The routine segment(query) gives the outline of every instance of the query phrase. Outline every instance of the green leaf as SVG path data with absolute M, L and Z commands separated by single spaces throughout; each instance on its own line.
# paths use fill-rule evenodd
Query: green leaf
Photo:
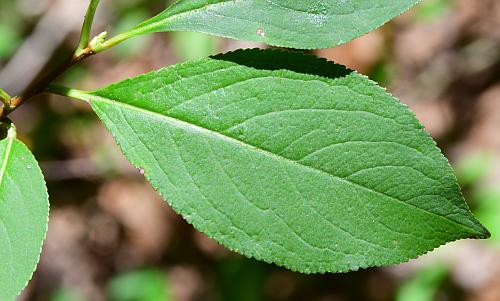
M 120 82 L 94 92 L 71 91 L 65 94 L 89 101 L 127 156 L 177 212 L 200 231 L 215 239 L 225 246 L 242 254 L 302 272 L 339 272 L 406 261 L 450 241 L 463 238 L 486 238 L 489 234 L 470 213 L 448 162 L 411 111 L 367 78 L 336 64 L 299 53 L 274 51 L 246 50 L 181 64 Z
M 401 0 L 397 1 L 375 0 L 311 0 L 307 1 L 281 0 L 180 0 L 158 15 L 144 22 L 131 31 L 137 34 L 165 31 L 191 31 L 207 33 L 220 36 L 243 40 L 262 42 L 272 45 L 303 49 L 325 48 L 343 44 L 372 30 L 404 12 L 421 0 Z
M 19 293 L 31 278 L 38 262 L 43 241 L 46 235 L 49 209 L 48 196 L 43 177 L 37 162 L 26 146 L 16 138 L 15 129 L 11 124 L 6 138 L 0 141 L 0 300 L 4 301 L 14 300 Z

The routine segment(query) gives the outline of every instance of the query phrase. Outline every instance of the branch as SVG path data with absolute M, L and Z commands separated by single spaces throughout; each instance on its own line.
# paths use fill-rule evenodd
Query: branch
M 2 120 L 9 114 L 15 110 L 29 99 L 34 96 L 44 92 L 47 86 L 51 83 L 66 71 L 74 65 L 87 58 L 93 55 L 93 52 L 83 52 L 82 56 L 76 57 L 72 56 L 39 80 L 32 85 L 27 91 L 20 96 L 16 96 L 10 100 L 10 107 L 4 107 L 0 112 L 0 121 Z
M 78 47 L 75 52 L 74 56 L 77 57 L 81 56 L 85 52 L 89 45 L 90 37 L 91 30 L 95 14 L 100 0 L 90 0 L 89 6 L 87 12 L 85 16 L 83 25 L 82 27 L 80 39 Z
M 120 34 L 106 41 L 106 32 L 101 33 L 89 41 L 92 24 L 98 4 L 100 0 L 90 0 L 89 6 L 85 18 L 78 47 L 74 54 L 57 67 L 30 86 L 22 95 L 11 98 L 7 105 L 0 107 L 0 122 L 6 119 L 7 116 L 32 97 L 45 91 L 50 84 L 66 71 L 76 64 L 95 54 L 108 49 L 130 38 L 148 32 L 144 29 L 133 29 Z
M 10 108 L 11 99 L 10 95 L 5 92 L 1 87 L 0 90 L 0 100 L 2 105 L 0 107 L 0 115 L 3 115 L 4 111 L 9 110 Z
M 90 0 L 89 6 L 85 17 L 78 48 L 72 56 L 65 60 L 65 61 L 28 87 L 24 93 L 11 99 L 3 101 L 4 105 L 0 109 L 0 121 L 3 121 L 7 116 L 32 97 L 41 93 L 46 89 L 46 87 L 74 65 L 95 54 L 89 47 L 89 40 L 92 24 L 99 0 Z

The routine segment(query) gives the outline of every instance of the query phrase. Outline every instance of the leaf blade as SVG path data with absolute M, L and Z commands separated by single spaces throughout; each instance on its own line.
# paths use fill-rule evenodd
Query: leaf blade
M 0 141 L 0 161 L 2 165 L 0 171 L 0 260 L 2 264 L 0 271 L 0 300 L 13 300 L 27 284 L 31 278 L 38 262 L 43 241 L 46 236 L 49 206 L 47 190 L 38 164 L 31 153 L 23 143 L 16 139 L 14 126 L 11 126 L 6 139 Z
M 449 164 L 411 112 L 388 94 L 364 77 L 339 66 L 296 53 L 284 53 L 273 51 L 247 50 L 178 65 L 121 82 L 88 94 L 87 99 L 113 135 L 129 160 L 137 167 L 145 170 L 146 177 L 165 199 L 196 228 L 230 248 L 246 255 L 304 272 L 336 272 L 406 261 L 449 241 L 469 237 L 485 237 L 489 234 L 473 217 L 464 201 Z M 275 64 L 266 69 L 262 61 Z M 304 65 L 293 63 L 308 60 Z
M 328 0 L 300 1 L 276 0 L 272 1 L 264 0 L 239 1 L 229 0 L 200 0 L 194 1 L 180 0 L 158 15 L 146 21 L 134 28 L 137 33 L 145 33 L 165 31 L 193 31 L 211 34 L 224 37 L 265 43 L 270 45 L 302 49 L 315 49 L 332 47 L 343 44 L 368 32 L 373 30 L 417 4 L 421 0 L 407 0 L 394 2 L 380 1 L 347 0 Z

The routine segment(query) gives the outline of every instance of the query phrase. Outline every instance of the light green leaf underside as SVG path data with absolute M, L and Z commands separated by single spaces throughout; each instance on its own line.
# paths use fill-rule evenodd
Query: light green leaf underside
M 31 278 L 39 259 L 42 245 L 47 229 L 49 207 L 47 189 L 40 169 L 36 160 L 26 146 L 15 138 L 15 128 L 11 127 L 7 138 L 0 142 L 0 266 L 0 300 L 10 301 L 15 299 Z
M 489 234 L 473 217 L 462 197 L 451 168 L 432 140 L 408 109 L 368 79 L 341 66 L 302 54 L 276 51 L 246 50 L 177 65 L 118 83 L 94 92 L 83 93 L 79 97 L 90 101 L 93 108 L 110 131 L 127 157 L 135 166 L 144 170 L 146 177 L 175 210 L 199 230 L 231 249 L 249 256 L 302 272 L 335 272 L 402 262 L 450 241 L 471 237 L 485 237 Z
M 180 0 L 163 12 L 139 25 L 134 30 L 139 33 L 166 31 L 194 31 L 243 40 L 262 42 L 272 45 L 303 49 L 324 48 L 331 47 L 345 43 L 374 29 L 404 12 L 421 0 L 401 0 L 397 1 L 377 0 L 313 0 L 307 1 L 285 0 Z

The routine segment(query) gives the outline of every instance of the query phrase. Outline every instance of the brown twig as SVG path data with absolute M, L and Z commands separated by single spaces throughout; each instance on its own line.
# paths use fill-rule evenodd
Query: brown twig
M 4 120 L 7 116 L 31 98 L 43 92 L 47 87 L 51 83 L 73 66 L 95 54 L 95 53 L 91 51 L 89 47 L 82 51 L 80 55 L 76 56 L 73 55 L 37 81 L 30 85 L 22 95 L 14 97 L 10 100 L 9 106 L 5 106 L 0 109 L 0 121 Z

